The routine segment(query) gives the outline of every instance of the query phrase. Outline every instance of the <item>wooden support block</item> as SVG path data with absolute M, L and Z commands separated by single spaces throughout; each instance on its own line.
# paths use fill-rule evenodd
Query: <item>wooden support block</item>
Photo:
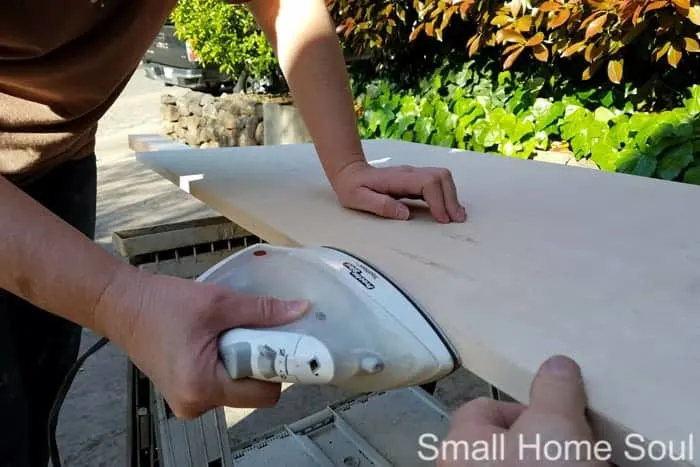
M 700 452 L 689 440 L 700 435 L 700 358 L 700 215 L 700 187 L 690 185 L 398 141 L 376 140 L 363 142 L 367 157 L 378 166 L 407 164 L 450 168 L 470 217 L 465 224 L 435 223 L 425 208 L 415 207 L 411 221 L 393 221 L 341 208 L 324 175 L 312 144 L 137 153 L 139 160 L 243 228 L 270 243 L 294 246 L 331 245 L 365 258 L 399 284 L 436 320 L 459 351 L 462 365 L 520 401 L 527 401 L 531 381 L 542 361 L 554 354 L 568 354 L 582 365 L 592 416 L 597 434 L 614 445 L 614 461 L 621 466 L 677 466 L 670 454 L 682 456 L 688 465 L 699 465 Z M 649 455 L 635 461 L 631 435 L 642 435 L 647 441 L 673 443 L 676 450 L 655 463 Z

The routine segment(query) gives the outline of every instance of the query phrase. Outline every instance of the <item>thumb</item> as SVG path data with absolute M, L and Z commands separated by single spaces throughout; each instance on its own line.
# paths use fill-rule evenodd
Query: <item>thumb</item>
M 579 366 L 572 360 L 564 356 L 554 356 L 543 363 L 533 381 L 531 387 L 529 409 L 541 413 L 557 414 L 567 418 L 577 420 L 585 416 L 586 402 L 586 396 Z
M 379 193 L 367 188 L 362 187 L 355 190 L 353 194 L 348 207 L 354 208 L 360 210 L 369 212 L 381 217 L 399 220 L 408 220 L 410 216 L 410 210 L 406 205 L 395 199 L 387 195 Z
M 295 321 L 306 313 L 310 307 L 310 302 L 306 300 L 281 300 L 270 297 L 245 295 L 236 295 L 234 302 L 230 308 L 222 310 L 226 315 L 227 319 L 226 326 L 245 327 L 271 327 L 286 324 Z

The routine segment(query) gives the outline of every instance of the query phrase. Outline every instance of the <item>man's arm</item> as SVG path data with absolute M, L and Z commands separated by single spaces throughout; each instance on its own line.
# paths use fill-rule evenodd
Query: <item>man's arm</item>
M 316 149 L 327 176 L 332 182 L 342 169 L 353 163 L 366 161 L 358 134 L 349 81 L 341 48 L 331 19 L 323 0 L 253 0 L 247 4 L 275 51 L 281 68 L 289 84 L 293 97 L 312 138 Z
M 94 330 L 104 335 L 105 330 L 101 328 L 102 324 L 95 319 L 95 311 L 104 293 L 115 277 L 124 273 L 131 274 L 130 266 L 123 263 L 32 199 L 0 175 L 0 260 L 0 287 L 43 309 Z
M 375 168 L 368 163 L 363 152 L 356 121 L 349 82 L 341 47 L 324 0 L 228 0 L 234 3 L 246 3 L 274 49 L 282 70 L 289 84 L 295 103 L 309 131 L 327 177 L 343 206 L 373 213 L 382 217 L 405 220 L 410 218 L 410 209 L 398 199 L 406 197 L 421 198 L 427 203 L 434 218 L 441 222 L 465 222 L 466 211 L 459 201 L 455 184 L 450 171 L 444 168 L 424 167 L 389 167 Z

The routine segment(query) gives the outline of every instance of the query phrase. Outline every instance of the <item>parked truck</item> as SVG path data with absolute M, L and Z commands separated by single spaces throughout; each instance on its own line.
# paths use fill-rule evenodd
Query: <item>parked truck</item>
M 224 91 L 229 92 L 286 92 L 289 88 L 280 70 L 276 70 L 269 76 L 259 79 L 251 79 L 245 70 L 240 76 L 230 76 L 219 71 L 218 67 L 214 65 L 204 66 L 197 57 L 196 53 L 188 41 L 177 38 L 175 31 L 175 26 L 169 18 L 165 23 L 142 59 L 142 67 L 147 77 L 162 82 L 167 86 L 174 86 L 183 87 L 214 94 Z
M 189 42 L 178 38 L 175 33 L 175 26 L 169 18 L 165 23 L 142 59 L 142 67 L 147 77 L 156 80 L 161 81 L 167 86 L 173 86 L 184 87 L 201 91 L 215 92 L 224 87 L 232 87 L 235 83 L 232 77 L 220 72 L 216 66 L 202 66 Z

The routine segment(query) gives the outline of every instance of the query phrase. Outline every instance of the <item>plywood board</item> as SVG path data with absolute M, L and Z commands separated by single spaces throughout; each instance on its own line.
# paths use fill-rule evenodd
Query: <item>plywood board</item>
M 660 463 L 630 458 L 637 453 L 623 437 L 638 433 L 650 441 L 673 441 L 677 450 L 685 440 L 685 460 L 695 466 L 700 453 L 688 437 L 700 438 L 700 295 L 700 187 L 533 161 L 525 161 L 397 141 L 375 140 L 363 143 L 368 158 L 382 164 L 406 164 L 450 167 L 469 215 L 467 223 L 442 225 L 432 220 L 427 210 L 417 210 L 411 221 L 393 221 L 341 208 L 326 180 L 311 145 L 160 151 L 137 154 L 138 159 L 245 229 L 271 243 L 286 245 L 330 245 L 343 248 L 371 261 L 404 288 L 437 320 L 459 351 L 464 366 L 519 400 L 527 401 L 530 382 L 541 362 L 552 354 L 568 354 L 583 366 L 596 430 L 616 445 L 616 462 L 621 465 L 674 464 L 668 455 Z

